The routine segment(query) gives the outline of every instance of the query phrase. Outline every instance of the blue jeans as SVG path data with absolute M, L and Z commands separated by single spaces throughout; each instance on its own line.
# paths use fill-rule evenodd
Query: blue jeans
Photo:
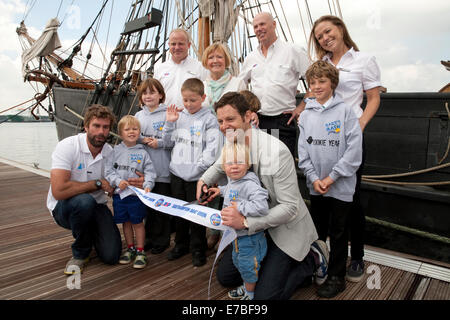
M 93 245 L 101 261 L 107 264 L 114 264 L 118 263 L 122 247 L 120 232 L 113 220 L 112 213 L 106 205 L 97 203 L 95 199 L 89 194 L 80 194 L 68 199 L 59 201 L 53 211 L 53 218 L 58 225 L 64 228 L 71 230 L 75 241 L 72 245 L 72 253 L 74 258 L 79 259 L 83 259 L 88 258 Z
M 232 259 L 234 264 L 239 271 L 244 282 L 249 283 L 256 283 L 258 280 L 258 273 L 260 269 L 260 265 L 267 252 L 267 244 L 264 232 L 260 232 L 252 235 L 241 236 L 235 239 L 233 246 L 233 250 Z
M 268 233 L 266 233 L 267 245 L 267 254 L 262 262 L 258 280 L 255 290 L 255 300 L 287 300 L 293 295 L 298 288 L 306 285 L 310 285 L 313 274 L 318 265 L 311 250 L 303 261 L 296 261 L 281 250 L 275 244 Z M 232 259 L 232 245 L 229 245 L 218 263 L 217 274 L 217 279 L 222 286 L 229 287 L 235 287 L 242 284 L 242 278 L 238 270 L 234 265 Z

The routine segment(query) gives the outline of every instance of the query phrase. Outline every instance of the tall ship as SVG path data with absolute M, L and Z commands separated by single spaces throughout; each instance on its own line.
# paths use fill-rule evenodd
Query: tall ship
M 295 38 L 304 38 L 306 43 L 314 20 L 320 16 L 313 16 L 308 0 L 196 0 L 160 0 L 131 0 L 122 31 L 119 35 L 108 35 L 111 39 L 115 37 L 115 49 L 109 54 L 99 45 L 97 35 L 102 26 L 118 22 L 107 19 L 114 8 L 114 1 L 104 0 L 91 5 L 98 6 L 98 13 L 77 42 L 68 48 L 62 48 L 57 31 L 61 23 L 57 18 L 50 19 L 39 39 L 33 39 L 28 33 L 25 20 L 18 26 L 17 32 L 23 47 L 23 79 L 33 85 L 40 84 L 42 89 L 33 99 L 33 109 L 39 106 L 47 111 L 50 118 L 55 121 L 59 140 L 83 131 L 83 114 L 89 105 L 97 103 L 110 107 L 118 118 L 128 114 L 135 114 L 139 109 L 136 92 L 140 82 L 153 75 L 154 66 L 169 59 L 168 38 L 170 31 L 176 28 L 185 28 L 193 40 L 189 54 L 200 59 L 205 48 L 216 41 L 229 46 L 233 62 L 232 71 L 236 76 L 246 55 L 258 46 L 251 22 L 256 14 L 263 11 L 270 12 L 276 21 L 278 37 L 292 43 Z M 362 188 L 362 199 L 369 224 L 369 235 L 373 229 L 373 244 L 411 253 L 429 255 L 438 260 L 450 262 L 450 138 L 449 115 L 450 85 L 443 84 L 442 92 L 422 92 L 398 93 L 382 90 L 380 109 L 365 130 L 366 157 Z M 321 15 L 330 14 L 344 18 L 339 0 L 324 0 Z M 308 199 L 304 176 L 298 171 L 299 182 L 303 196 Z M 307 84 L 299 78 L 298 99 L 302 99 Z M 288 2 L 297 9 L 295 14 L 286 10 Z M 442 67 L 450 70 L 450 62 L 442 61 Z M 93 61 L 101 61 L 102 66 L 95 66 Z

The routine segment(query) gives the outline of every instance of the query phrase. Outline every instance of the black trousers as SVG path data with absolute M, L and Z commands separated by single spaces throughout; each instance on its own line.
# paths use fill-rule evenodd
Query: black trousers
M 121 236 L 118 227 L 114 222 L 112 214 L 109 208 L 104 204 L 98 204 L 94 198 L 89 194 L 80 194 L 68 199 L 58 201 L 56 206 L 53 211 L 53 218 L 58 225 L 64 228 L 71 230 L 75 241 L 72 245 L 72 254 L 75 259 L 83 259 L 88 258 L 93 247 L 94 247 L 101 261 L 107 264 L 113 265 L 118 263 L 122 248 Z
M 318 263 L 314 256 L 315 255 L 311 250 L 302 261 L 296 261 L 281 250 L 273 241 L 266 231 L 267 245 L 267 252 L 266 256 L 261 263 L 261 267 L 258 281 L 255 288 L 255 300 L 286 300 L 290 298 L 298 288 L 311 285 L 313 273 L 318 268 Z M 236 287 L 242 284 L 243 281 L 238 270 L 234 265 L 232 259 L 232 252 L 233 248 L 230 244 L 225 250 L 218 264 L 217 271 L 217 279 L 222 286 L 229 287 Z
M 189 221 L 183 218 L 175 217 L 176 232 L 175 241 L 175 246 L 180 248 L 189 249 L 193 252 L 198 251 L 205 253 L 207 248 L 206 231 L 206 227 Z M 171 192 L 173 197 L 187 202 L 194 201 L 196 198 L 197 181 L 191 182 L 186 181 L 172 174 L 171 175 Z
M 276 137 L 284 143 L 289 149 L 295 160 L 298 135 L 298 127 L 294 119 L 288 126 L 287 123 L 291 116 L 291 114 L 283 114 L 275 116 L 266 116 L 258 114 L 259 120 L 259 128 L 262 129 L 267 130 L 267 133 L 272 135 Z
M 364 248 L 365 220 L 365 216 L 360 197 L 361 182 L 365 159 L 366 157 L 364 138 L 363 137 L 362 146 L 363 151 L 362 156 L 362 161 L 360 166 L 357 172 L 357 179 L 350 216 L 350 225 L 349 230 L 351 246 L 351 260 L 359 260 L 363 259 L 364 253 Z
M 170 244 L 170 239 L 171 229 L 170 222 L 171 216 L 167 214 L 160 212 L 149 207 L 147 207 L 147 217 L 145 225 L 146 237 L 150 243 L 151 247 L 155 248 L 160 247 L 168 247 Z M 156 182 L 154 187 L 151 192 L 166 196 L 171 196 L 171 184 L 169 183 Z
M 310 195 L 311 204 L 311 208 L 310 212 L 318 233 L 320 240 L 326 241 L 328 234 L 330 237 L 330 257 L 328 270 L 328 274 L 331 276 L 345 277 L 348 252 L 348 234 L 350 211 L 352 206 L 352 202 L 346 202 L 330 197 Z

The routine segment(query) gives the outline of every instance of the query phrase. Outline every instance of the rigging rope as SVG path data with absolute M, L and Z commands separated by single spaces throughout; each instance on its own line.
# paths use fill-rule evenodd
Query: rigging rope
M 18 107 L 31 101 L 34 100 L 34 97 L 24 102 L 14 106 L 5 110 L 0 111 L 0 115 L 1 114 L 8 111 Z
M 63 0 L 61 0 L 60 3 L 56 16 L 58 18 L 59 17 L 59 13 L 63 3 Z
M 299 12 L 301 22 L 303 31 L 305 38 L 305 42 L 308 43 L 308 38 L 307 36 L 305 27 L 304 22 L 301 11 L 300 7 L 299 0 L 297 0 L 297 5 Z

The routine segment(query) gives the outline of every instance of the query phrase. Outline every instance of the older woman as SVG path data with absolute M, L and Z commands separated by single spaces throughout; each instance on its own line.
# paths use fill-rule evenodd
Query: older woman
M 231 63 L 231 59 L 227 49 L 223 44 L 215 43 L 206 48 L 202 57 L 202 65 L 210 72 L 204 82 L 206 98 L 204 104 L 212 108 L 215 102 L 217 102 L 222 96 L 224 94 L 231 91 L 240 91 L 246 89 L 246 85 L 243 80 L 233 76 L 228 69 Z
M 246 89 L 247 87 L 243 80 L 233 76 L 229 70 L 231 63 L 231 58 L 227 47 L 220 43 L 215 43 L 206 48 L 202 57 L 202 64 L 210 72 L 204 82 L 206 98 L 203 106 L 210 107 L 215 114 L 213 106 L 225 93 L 233 91 L 240 91 Z M 209 228 L 207 242 L 208 248 L 212 248 L 218 241 L 220 237 L 220 231 Z M 218 209 L 220 205 L 218 201 L 212 205 Z
M 351 105 L 359 120 L 362 132 L 377 111 L 380 103 L 380 71 L 374 56 L 360 52 L 357 46 L 351 38 L 343 21 L 337 17 L 328 15 L 320 18 L 315 22 L 311 31 L 309 42 L 309 52 L 312 57 L 314 50 L 317 58 L 329 62 L 339 69 L 339 84 L 335 91 L 340 95 L 347 104 Z M 351 238 L 351 262 L 347 272 L 347 280 L 354 282 L 360 281 L 364 274 L 364 265 L 363 261 L 364 251 L 364 230 L 365 220 L 360 201 L 360 186 L 365 152 L 363 139 L 363 161 L 357 173 L 357 183 L 354 198 L 352 212 L 349 223 Z M 364 91 L 367 97 L 367 104 L 364 111 L 361 107 Z M 318 235 L 321 239 L 327 235 Z

